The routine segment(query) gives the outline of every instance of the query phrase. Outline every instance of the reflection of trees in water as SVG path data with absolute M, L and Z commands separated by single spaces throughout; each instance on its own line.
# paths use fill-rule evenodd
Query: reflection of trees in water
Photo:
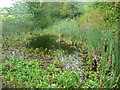
M 41 48 L 41 47 L 45 49 L 46 47 L 49 51 L 49 49 L 62 49 L 66 51 L 68 51 L 68 53 L 70 53 L 74 51 L 76 49 L 73 48 L 68 44 L 64 41 L 57 42 L 58 38 L 56 35 L 41 35 L 43 36 L 39 36 L 34 38 L 29 42 L 28 47 L 31 48 L 35 48 L 33 49 L 37 48 Z

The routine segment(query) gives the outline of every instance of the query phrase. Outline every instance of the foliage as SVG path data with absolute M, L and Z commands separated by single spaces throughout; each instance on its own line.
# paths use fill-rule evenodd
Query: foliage
M 3 62 L 3 67 L 4 83 L 5 87 L 31 87 L 36 88 L 34 87 L 53 88 L 72 88 L 76 87 L 91 88 L 113 88 L 119 87 L 119 73 L 120 75 L 118 52 L 118 33 L 119 33 L 117 24 L 119 19 L 119 15 L 118 8 L 119 2 L 109 2 L 111 3 L 106 2 L 102 3 L 98 2 L 84 3 L 75 3 L 71 2 L 67 3 L 60 3 L 32 2 L 27 2 L 25 3 L 18 3 L 14 5 L 14 7 L 7 9 L 8 13 L 7 15 L 1 16 L 3 19 Z M 86 70 L 80 74 L 76 71 L 68 71 L 63 69 L 64 64 L 59 61 L 60 57 L 63 60 L 69 61 L 66 59 L 73 60 L 77 60 L 79 56 L 84 59 L 85 66 L 81 66 L 88 70 Z M 80 53 L 75 59 L 71 59 L 73 58 L 72 54 L 76 52 Z M 83 78 L 87 77 L 87 80 L 84 79 L 81 83 L 79 78 Z M 71 57 L 65 59 L 66 55 L 71 56 Z M 22 74 L 25 77 L 21 77 Z M 53 60 L 55 61 L 53 64 Z
M 67 3 L 63 3 L 63 5 L 61 9 L 60 10 L 60 16 L 63 18 L 68 18 L 72 19 L 78 17 L 81 13 L 82 15 L 82 11 L 80 11 L 78 7 L 78 3 L 72 2 L 73 3 L 68 2 Z
M 2 21 L 3 21 L 2 27 L 3 25 L 3 34 L 6 36 L 19 34 L 23 34 L 23 32 L 26 32 L 31 30 L 32 28 L 33 30 L 32 26 L 33 28 L 33 23 L 31 19 L 32 16 L 29 14 L 28 15 L 27 8 L 24 6 L 27 4 L 23 3 L 18 3 L 14 5 L 14 7 L 9 8 L 5 8 L 5 12 L 6 11 L 9 13 L 5 15 L 3 15 L 2 19 L 3 17 Z
M 48 3 L 42 2 L 44 3 L 33 2 L 35 3 L 31 2 L 33 3 L 29 2 L 27 4 L 28 8 L 29 6 L 28 12 L 33 15 L 33 18 L 32 19 L 34 22 L 35 27 L 42 28 L 44 28 L 51 25 L 59 15 L 59 10 L 61 7 L 61 3 Z
M 9 60 L 4 62 L 2 68 L 3 66 L 3 70 L 4 80 L 3 85 L 7 86 L 5 87 L 14 88 L 26 88 L 24 87 L 31 88 L 44 88 L 48 87 L 46 88 L 64 87 L 68 88 L 73 87 L 79 87 L 79 75 L 74 72 L 66 72 L 68 71 L 61 72 L 63 71 L 59 68 L 55 68 L 55 66 L 53 65 L 47 66 L 45 70 L 42 66 L 42 62 L 40 60 L 36 60 L 26 61 L 13 58 L 12 58 L 10 59 Z M 72 80 L 73 80 L 75 81 L 74 85 Z M 62 78 L 63 85 L 61 82 L 60 84 Z M 7 82 L 4 81 L 7 80 Z M 21 76 L 22 74 L 22 78 Z

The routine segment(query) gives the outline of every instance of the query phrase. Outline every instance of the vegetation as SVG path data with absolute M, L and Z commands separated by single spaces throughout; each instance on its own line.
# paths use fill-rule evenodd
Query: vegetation
M 112 88 L 112 89 L 116 88 L 120 88 L 120 68 L 119 70 L 120 61 L 118 56 L 119 54 L 119 38 L 118 36 L 119 32 L 118 28 L 119 16 L 119 2 L 93 2 L 89 3 L 85 2 L 86 3 L 64 2 L 65 3 L 59 2 L 27 2 L 22 3 L 15 3 L 14 7 L 8 8 L 3 9 L 8 11 L 8 13 L 4 15 L 0 15 L 3 20 L 3 26 L 2 57 L 3 61 L 2 62 L 2 71 L 1 75 L 3 76 L 3 88 L 64 88 Z

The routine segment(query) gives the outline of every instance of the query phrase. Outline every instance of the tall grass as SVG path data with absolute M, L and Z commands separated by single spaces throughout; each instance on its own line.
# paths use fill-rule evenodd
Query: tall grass
M 23 18 L 22 19 L 22 15 L 21 18 L 19 15 L 19 17 L 12 15 L 2 15 L 1 18 L 3 18 L 2 21 L 3 25 L 2 23 L 3 37 L 7 37 L 11 38 L 13 35 L 13 37 L 17 37 L 25 33 L 30 32 L 31 27 L 32 29 L 32 24 L 34 23 L 30 22 L 31 21 Z
M 80 38 L 79 29 L 78 23 L 73 20 L 62 20 L 58 22 L 57 22 L 52 26 L 44 30 L 43 31 L 42 33 L 54 34 L 58 36 L 59 36 L 59 38 L 60 40 L 65 39 L 66 41 L 73 42 L 78 42 L 79 38 Z
M 90 28 L 85 30 L 87 42 L 88 48 L 88 52 L 89 56 L 90 56 L 94 59 L 96 59 L 99 65 L 98 71 L 102 72 L 100 74 L 100 87 L 109 87 L 109 88 L 113 86 L 115 83 L 115 78 L 117 78 L 116 75 L 118 76 L 118 73 L 120 73 L 118 69 L 118 64 L 119 60 L 117 58 L 118 55 L 117 52 L 118 49 L 116 48 L 118 44 L 117 43 L 117 37 L 114 36 L 112 29 L 114 28 L 106 25 L 102 25 L 101 27 L 94 28 Z M 97 55 L 100 56 L 100 62 L 99 59 L 95 57 L 97 56 Z M 107 51 L 105 51 L 106 48 L 105 47 L 107 44 Z
M 112 25 L 112 26 L 107 23 L 108 24 L 104 23 L 99 25 L 95 27 L 93 24 L 93 26 L 91 25 L 87 27 L 89 28 L 81 28 L 77 22 L 73 20 L 61 20 L 52 26 L 42 31 L 45 33 L 49 33 L 53 34 L 58 35 L 60 40 L 63 39 L 68 40 L 66 41 L 81 43 L 81 42 L 88 48 L 88 52 L 89 60 L 91 60 L 93 62 L 92 60 L 96 59 L 98 65 L 97 70 L 99 73 L 98 77 L 100 77 L 99 79 L 99 83 L 100 87 L 105 87 L 110 88 L 116 85 L 116 79 L 117 79 L 120 72 L 119 69 L 118 51 L 118 40 L 117 33 L 114 33 L 115 30 L 117 30 L 117 25 Z M 83 21 L 82 23 L 84 23 Z M 97 23 L 96 21 L 95 23 Z M 106 47 L 107 45 L 107 49 Z
M 85 20 L 83 21 L 79 21 L 81 22 L 80 24 L 75 20 L 74 19 L 68 20 L 62 20 L 58 22 L 57 22 L 51 26 L 42 30 L 41 29 L 36 31 L 33 30 L 32 34 L 48 34 L 52 35 L 59 36 L 59 41 L 64 40 L 70 42 L 82 43 L 88 50 L 87 53 L 88 51 L 89 61 L 90 59 L 92 63 L 94 60 L 94 59 L 96 60 L 98 65 L 97 70 L 99 73 L 98 78 L 99 76 L 99 83 L 100 87 L 105 87 L 110 88 L 114 86 L 118 86 L 116 79 L 117 79 L 120 72 L 119 66 L 120 62 L 118 57 L 119 53 L 118 48 L 118 40 L 117 33 L 113 33 L 113 30 L 117 30 L 117 25 L 112 25 L 112 26 L 103 22 L 102 19 L 101 18 L 103 17 L 100 17 L 97 22 L 92 15 L 92 19 L 90 19 L 88 23 L 86 21 L 86 15 L 83 19 Z M 13 21 L 15 18 L 11 16 L 8 16 L 6 20 L 5 22 L 4 20 L 3 29 L 4 29 L 3 34 L 6 35 L 11 35 L 8 33 L 12 33 L 14 36 L 15 37 L 19 37 L 18 33 L 21 34 L 25 34 L 23 35 L 25 38 L 26 34 L 20 32 L 27 32 L 29 26 L 27 27 L 28 26 L 23 24 L 25 23 L 19 22 L 17 24 Z M 43 46 L 47 43 L 43 41 L 45 40 L 47 41 L 45 36 L 45 39 L 37 38 L 39 39 L 37 40 L 41 39 L 42 42 L 40 42 Z M 87 19 L 90 18 L 91 15 L 87 14 Z M 37 41 L 36 41 L 32 43 L 34 44 L 39 42 Z M 102 22 L 104 23 L 103 24 L 98 22 Z M 93 20 L 92 23 L 90 20 Z M 99 17 L 99 15 L 95 15 L 97 16 Z M 94 11 L 93 13 L 95 13 Z M 80 20 L 82 20 L 81 18 Z M 10 22 L 7 22 L 8 21 Z M 92 24 L 89 24 L 90 23 Z M 96 25 L 98 26 L 95 26 Z

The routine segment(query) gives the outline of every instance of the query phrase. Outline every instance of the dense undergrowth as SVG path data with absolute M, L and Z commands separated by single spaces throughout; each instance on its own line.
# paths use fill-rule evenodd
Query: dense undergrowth
M 46 88 L 44 87 L 53 88 L 62 88 L 62 87 L 66 88 L 70 88 L 86 87 L 84 88 L 91 87 L 97 87 L 98 85 L 95 80 L 96 79 L 92 79 L 93 76 L 94 78 L 95 72 L 91 71 L 93 70 L 87 71 L 90 70 L 86 67 L 92 68 L 89 63 L 87 64 L 86 60 L 81 59 L 83 58 L 86 59 L 86 57 L 88 56 L 84 55 L 84 51 L 80 53 L 77 50 L 73 49 L 75 57 L 72 56 L 73 52 L 69 52 L 69 49 L 67 49 L 68 46 L 72 48 L 75 48 L 71 46 L 73 45 L 65 45 L 63 49 L 62 44 L 61 42 L 58 49 L 58 44 L 56 49 L 55 47 L 49 48 L 44 46 L 43 48 L 42 45 L 44 45 L 39 43 L 37 44 L 36 42 L 36 45 L 41 45 L 41 49 L 40 47 L 33 48 L 31 45 L 31 41 L 32 39 L 34 42 L 35 35 L 37 38 L 36 34 L 30 35 L 28 33 L 28 38 L 24 39 L 18 38 L 20 39 L 8 40 L 4 40 L 3 45 L 3 51 L 2 55 L 3 59 L 3 66 L 2 64 L 3 70 L 2 75 L 4 75 L 3 83 L 3 87 L 6 88 L 19 88 L 23 87 L 23 88 L 27 87 L 36 88 Z M 50 41 L 49 43 L 45 38 L 44 42 L 46 40 L 49 45 L 52 45 Z M 38 39 L 41 40 L 43 40 L 43 36 L 42 39 Z M 91 78 L 88 80 L 86 79 Z M 65 47 L 65 51 L 64 49 Z M 76 51 L 76 55 L 75 53 Z
M 120 73 L 119 66 L 120 62 L 118 57 L 119 53 L 118 46 L 118 28 L 117 24 L 118 20 L 118 3 L 110 3 L 60 3 L 25 3 L 17 4 L 10 10 L 8 9 L 9 14 L 2 16 L 3 20 L 3 34 L 2 57 L 3 61 L 2 64 L 3 88 L 44 88 L 103 88 L 118 88 L 120 85 Z M 19 8 L 27 4 L 28 9 L 24 8 L 25 7 Z M 50 8 L 56 7 L 57 4 L 58 8 L 50 10 Z M 15 13 L 17 8 L 19 12 Z M 40 14 L 42 12 L 43 16 Z M 21 12 L 19 10 L 23 10 Z

